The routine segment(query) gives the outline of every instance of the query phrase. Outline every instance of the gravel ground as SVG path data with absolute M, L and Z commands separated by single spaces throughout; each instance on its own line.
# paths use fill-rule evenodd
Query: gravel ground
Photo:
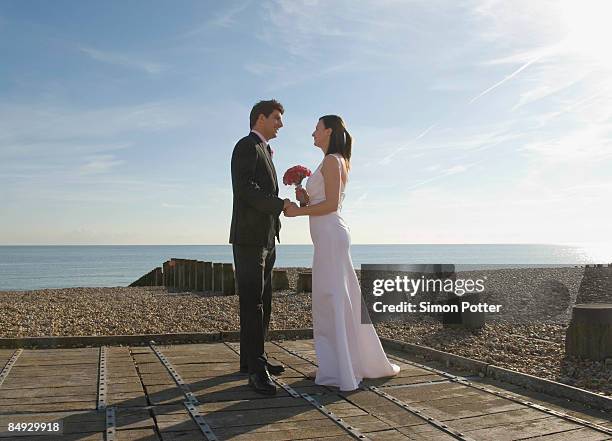
M 612 396 L 612 367 L 605 368 L 603 363 L 568 359 L 564 353 L 564 340 L 571 306 L 575 301 L 580 283 L 580 269 L 565 269 L 489 271 L 485 274 L 490 283 L 484 296 L 487 301 L 502 300 L 508 309 L 506 314 L 489 321 L 484 329 L 474 332 L 453 328 L 445 328 L 433 317 L 422 315 L 408 323 L 382 323 L 376 325 L 379 335 L 435 348 L 541 377 L 555 380 Z M 170 293 L 165 288 L 145 287 L 134 288 L 117 287 L 113 288 L 80 288 L 54 289 L 18 292 L 0 292 L 0 337 L 143 334 L 158 333 L 207 332 L 239 329 L 238 300 L 236 296 L 216 296 L 194 293 Z M 288 272 L 291 290 L 274 294 L 271 329 L 304 328 L 312 327 L 310 294 L 293 294 L 299 269 L 291 268 Z M 566 287 L 560 290 L 559 283 Z

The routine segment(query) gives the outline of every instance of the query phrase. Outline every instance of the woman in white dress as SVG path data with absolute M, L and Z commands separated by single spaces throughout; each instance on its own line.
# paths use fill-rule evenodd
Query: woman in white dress
M 361 324 L 361 292 L 350 254 L 350 230 L 340 214 L 350 167 L 352 140 L 340 116 L 328 115 L 320 118 L 313 133 L 314 144 L 324 152 L 324 159 L 308 179 L 305 191 L 296 191 L 298 198 L 307 205 L 300 207 L 293 205 L 286 210 L 285 215 L 289 217 L 305 215 L 309 216 L 310 232 L 314 247 L 314 254 L 312 270 L 312 299 L 313 331 L 318 364 L 315 382 L 320 385 L 336 386 L 345 391 L 356 389 L 363 378 L 378 378 L 396 375 L 400 369 L 397 365 L 390 363 L 372 324 Z

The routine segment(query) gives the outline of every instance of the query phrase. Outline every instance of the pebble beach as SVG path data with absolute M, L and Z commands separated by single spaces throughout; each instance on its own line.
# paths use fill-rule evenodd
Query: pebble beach
M 484 361 L 488 363 L 612 396 L 612 368 L 601 362 L 575 360 L 565 356 L 564 341 L 572 306 L 576 301 L 583 272 L 580 268 L 530 269 L 470 271 L 472 277 L 488 277 L 487 289 L 483 296 L 485 301 L 503 303 L 506 313 L 489 318 L 485 327 L 477 331 L 444 327 L 435 316 L 422 315 L 409 322 L 380 323 L 375 325 L 380 336 L 401 340 Z M 239 329 L 238 296 L 221 296 L 204 293 L 173 293 L 162 287 L 106 287 L 102 288 L 74 288 L 0 292 L 0 337 L 123 335 L 230 331 Z M 270 328 L 275 329 L 312 328 L 310 293 L 295 294 L 295 287 L 299 268 L 287 268 L 290 285 L 290 290 L 274 293 Z

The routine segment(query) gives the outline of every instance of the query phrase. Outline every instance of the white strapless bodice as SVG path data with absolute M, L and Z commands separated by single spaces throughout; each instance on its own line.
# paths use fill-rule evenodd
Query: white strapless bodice
M 321 171 L 322 161 L 317 168 L 307 180 L 306 187 L 310 200 L 309 204 L 316 204 L 326 200 L 324 178 Z M 342 205 L 345 195 L 346 182 L 341 183 L 341 190 L 338 211 L 339 213 L 341 211 Z M 337 159 L 338 157 L 339 166 L 342 167 L 341 161 L 337 155 L 333 154 Z

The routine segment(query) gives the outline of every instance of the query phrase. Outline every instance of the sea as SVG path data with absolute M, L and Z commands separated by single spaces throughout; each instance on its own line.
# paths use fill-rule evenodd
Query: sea
M 178 258 L 227 263 L 233 262 L 231 245 L 84 245 L 80 246 L 0 246 L 0 291 L 19 291 L 41 289 L 78 287 L 109 287 L 126 286 L 169 259 Z M 612 262 L 612 247 L 528 244 L 406 244 L 390 245 L 352 244 L 351 251 L 354 266 L 359 269 L 362 264 L 436 264 L 475 265 L 475 268 L 547 266 L 571 266 Z M 312 267 L 313 245 L 282 245 L 277 245 L 276 267 Z

